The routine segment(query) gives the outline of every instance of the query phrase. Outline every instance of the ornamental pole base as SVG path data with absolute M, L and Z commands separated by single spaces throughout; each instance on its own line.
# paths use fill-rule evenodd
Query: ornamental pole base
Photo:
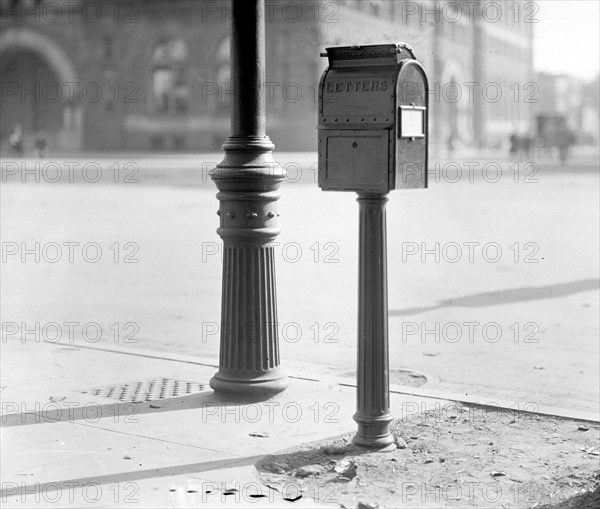
M 353 443 L 358 446 L 372 448 L 385 448 L 389 450 L 395 449 L 395 441 L 393 436 L 388 429 L 393 417 L 389 414 L 378 418 L 374 418 L 370 416 L 362 416 L 357 413 L 352 417 L 358 423 L 358 429 L 356 434 L 353 439 Z
M 272 158 L 273 145 L 267 136 L 231 136 L 224 145 L 225 158 L 210 174 L 218 189 L 220 226 L 217 232 L 223 240 L 223 266 L 219 370 L 211 380 L 210 385 L 216 393 L 234 396 L 263 398 L 282 391 L 288 386 L 288 380 L 280 367 L 275 270 L 274 240 L 279 233 L 277 218 L 278 189 L 286 173 Z
M 266 398 L 281 392 L 287 388 L 289 384 L 289 380 L 285 375 L 281 374 L 277 377 L 272 373 L 272 377 L 265 379 L 248 380 L 248 379 L 241 380 L 233 378 L 228 378 L 226 374 L 219 372 L 211 378 L 210 383 L 211 388 L 217 393 L 228 395 L 246 396 L 251 398 L 255 397 L 259 399 Z

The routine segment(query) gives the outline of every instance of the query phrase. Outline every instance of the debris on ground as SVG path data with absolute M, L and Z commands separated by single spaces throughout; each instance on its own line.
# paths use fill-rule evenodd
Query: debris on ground
M 517 411 L 452 403 L 450 407 L 408 416 L 390 424 L 398 448 L 387 452 L 372 452 L 352 445 L 352 433 L 296 448 L 263 458 L 256 466 L 262 481 L 268 486 L 284 493 L 285 487 L 293 485 L 297 490 L 292 496 L 304 495 L 322 503 L 333 503 L 351 509 L 380 507 L 467 507 L 472 508 L 503 507 L 531 509 L 597 509 L 600 505 L 600 424 Z
M 263 431 L 258 431 L 260 432 L 253 432 L 249 433 L 249 436 L 254 437 L 267 438 L 271 435 L 267 432 Z

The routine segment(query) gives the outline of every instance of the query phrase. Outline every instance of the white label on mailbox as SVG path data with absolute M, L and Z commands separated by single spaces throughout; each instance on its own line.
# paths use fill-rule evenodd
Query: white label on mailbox
M 424 110 L 408 107 L 400 107 L 400 118 L 401 122 L 400 129 L 400 138 L 413 137 L 424 137 Z

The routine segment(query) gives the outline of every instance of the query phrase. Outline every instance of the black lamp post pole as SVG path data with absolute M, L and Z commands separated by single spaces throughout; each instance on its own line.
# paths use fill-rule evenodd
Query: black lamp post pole
M 224 243 L 224 257 L 222 283 L 222 303 L 219 370 L 211 380 L 211 387 L 218 393 L 259 396 L 279 392 L 287 387 L 287 379 L 280 369 L 273 241 L 278 234 L 276 202 L 279 198 L 278 189 L 286 173 L 272 158 L 273 145 L 266 133 L 266 122 L 263 86 L 265 79 L 265 47 L 264 0 L 233 0 L 231 59 L 234 100 L 231 121 L 231 135 L 224 144 L 225 158 L 210 174 L 218 189 L 220 227 L 217 231 Z

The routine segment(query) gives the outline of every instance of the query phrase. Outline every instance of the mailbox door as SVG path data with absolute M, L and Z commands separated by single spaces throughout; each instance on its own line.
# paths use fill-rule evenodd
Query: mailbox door
M 388 168 L 390 163 L 390 138 L 393 131 L 387 129 L 371 130 L 345 129 L 341 130 L 322 130 L 319 134 L 319 186 L 324 190 L 355 191 L 387 193 L 390 187 Z
M 396 169 L 392 188 L 401 189 L 427 188 L 428 158 L 428 85 L 426 75 L 421 65 L 416 60 L 405 60 L 400 68 L 397 87 L 397 119 L 395 128 L 396 146 Z

